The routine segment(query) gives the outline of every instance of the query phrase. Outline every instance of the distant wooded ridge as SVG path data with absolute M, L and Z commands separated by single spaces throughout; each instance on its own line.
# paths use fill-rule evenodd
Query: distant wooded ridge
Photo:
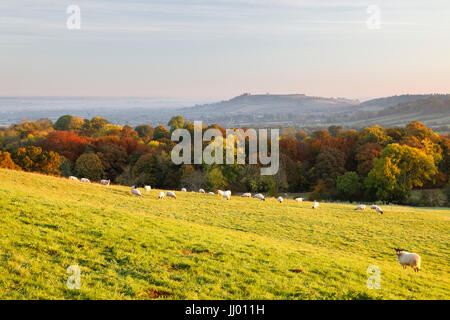
M 85 118 L 90 118 L 98 115 L 108 118 L 111 122 L 122 125 L 129 124 L 133 126 L 144 123 L 155 126 L 167 123 L 173 115 L 181 115 L 186 119 L 192 121 L 197 120 L 226 126 L 239 127 L 245 126 L 252 127 L 298 127 L 316 129 L 322 129 L 332 125 L 338 125 L 351 129 L 360 129 L 368 125 L 395 126 L 403 126 L 415 119 L 420 121 L 437 132 L 445 133 L 449 132 L 450 122 L 450 94 L 440 94 L 403 95 L 379 98 L 361 102 L 357 100 L 342 98 L 329 98 L 308 96 L 304 94 L 252 94 L 246 93 L 228 100 L 186 107 L 173 107 L 169 101 L 167 107 L 146 106 L 142 104 L 133 107 L 133 100 L 126 107 L 100 105 L 94 110 L 73 107 L 63 108 L 64 106 L 58 108 L 52 107 L 28 108 L 0 111 L 0 126 L 8 125 L 26 120 L 35 120 L 43 118 L 48 118 L 54 121 L 64 114 L 70 114 Z

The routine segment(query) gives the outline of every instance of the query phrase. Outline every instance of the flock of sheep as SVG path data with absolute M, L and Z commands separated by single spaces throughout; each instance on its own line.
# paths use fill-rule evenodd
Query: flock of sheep
M 408 252 L 403 249 L 395 248 L 397 259 L 400 264 L 405 270 L 409 265 L 416 272 L 420 271 L 421 263 L 421 257 L 417 254 Z M 218 197 L 222 197 L 227 200 L 231 200 L 231 190 L 223 191 L 217 189 L 216 193 L 209 192 L 207 193 L 214 196 L 217 192 Z M 176 194 L 172 191 L 165 191 L 167 192 L 160 191 L 157 199 L 163 199 L 167 197 L 176 199 Z M 84 183 L 90 183 L 90 180 L 85 178 L 77 179 L 79 178 L 70 175 L 69 180 L 78 181 Z M 135 185 L 131 189 L 131 194 L 141 197 L 143 196 L 139 189 Z M 371 205 L 370 208 L 383 215 L 383 211 L 378 205 Z M 265 195 L 258 193 L 252 197 L 262 201 L 266 200 Z M 365 210 L 367 206 L 362 204 L 357 206 L 354 210 Z M 110 180 L 101 180 L 100 185 L 109 185 L 111 184 Z M 320 203 L 315 200 L 313 202 L 312 209 L 317 209 Z M 251 193 L 243 193 L 240 197 L 252 198 Z M 145 192 L 150 192 L 152 187 L 147 184 L 144 188 Z M 298 197 L 293 200 L 301 204 L 305 199 Z M 282 203 L 284 199 L 281 196 L 276 199 L 279 203 Z M 199 189 L 198 193 L 206 194 L 205 189 Z M 187 192 L 186 188 L 182 188 L 180 192 Z

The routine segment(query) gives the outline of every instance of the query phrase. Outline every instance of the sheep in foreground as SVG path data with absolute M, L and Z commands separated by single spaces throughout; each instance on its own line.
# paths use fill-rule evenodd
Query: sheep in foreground
M 165 197 L 165 193 L 163 192 L 159 192 L 158 200 L 159 199 L 164 199 Z
M 277 198 L 277 201 L 281 203 L 283 202 L 283 198 L 281 196 Z
M 166 194 L 167 197 L 170 197 L 176 199 L 176 197 L 175 193 L 171 191 L 167 191 Z
M 80 182 L 81 181 L 83 183 L 91 183 L 89 179 L 85 178 L 81 178 Z
M 418 254 L 406 252 L 404 249 L 395 248 L 398 262 L 402 265 L 403 269 L 406 269 L 408 265 L 409 266 L 413 268 L 414 272 L 418 272 L 420 270 L 421 264 L 421 258 Z
M 146 192 L 150 192 L 151 190 L 151 186 L 147 185 L 146 184 L 144 188 Z
M 296 198 L 293 200 L 299 203 L 302 203 L 303 202 L 303 198 L 297 197 L 299 198 Z
M 315 199 L 313 203 L 312 209 L 315 209 L 319 207 L 319 204 Z
M 79 181 L 79 179 L 77 177 L 73 176 L 69 176 L 68 179 L 71 180 L 75 181 Z
M 365 210 L 366 209 L 366 205 L 359 205 L 353 210 Z
M 227 199 L 225 200 L 230 200 L 231 198 L 231 193 L 225 192 L 223 194 L 223 198 Z
M 256 198 L 260 200 L 265 201 L 265 199 L 264 195 L 261 194 L 261 193 L 259 193 L 255 195 L 254 194 L 254 198 Z
M 241 197 L 246 197 L 250 198 L 251 197 L 251 193 L 245 193 L 241 195 L 243 196 Z
M 187 192 L 187 189 L 186 188 L 182 188 L 181 191 L 182 192 Z
M 205 194 L 206 193 L 204 189 L 199 189 L 199 193 Z
M 102 185 L 110 185 L 110 180 L 101 180 L 100 183 Z
M 131 189 L 131 193 L 140 197 L 142 197 L 142 195 L 140 191 L 135 187 L 137 186 L 132 186 Z

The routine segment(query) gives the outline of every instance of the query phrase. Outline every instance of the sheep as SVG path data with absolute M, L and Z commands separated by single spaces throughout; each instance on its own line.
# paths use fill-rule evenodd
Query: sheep
M 205 194 L 205 190 L 203 189 L 199 189 L 199 193 Z
M 241 197 L 246 197 L 251 198 L 251 193 L 245 193 L 241 195 L 243 196 Z
M 294 202 L 295 201 L 299 203 L 302 203 L 303 202 L 303 198 L 297 197 L 298 198 L 294 198 Z
M 159 192 L 158 200 L 159 199 L 164 199 L 165 197 L 165 193 L 163 192 Z
M 366 205 L 359 205 L 353 210 L 365 210 L 366 209 Z
M 208 195 L 215 195 L 215 193 L 213 192 L 208 192 Z
M 137 186 L 132 186 L 131 189 L 131 193 L 140 197 L 142 197 L 142 195 L 140 191 L 135 187 Z
M 281 203 L 283 202 L 283 198 L 281 196 L 277 198 L 277 201 Z
M 403 269 L 406 269 L 408 265 L 409 266 L 413 268 L 414 272 L 418 272 L 420 270 L 421 264 L 421 258 L 418 254 L 406 252 L 404 249 L 395 248 L 398 262 L 402 265 Z
M 110 180 L 101 180 L 100 183 L 102 185 L 110 185 Z
M 81 181 L 83 183 L 91 183 L 89 179 L 85 178 L 81 178 L 80 182 Z
M 73 176 L 69 176 L 68 179 L 71 180 L 75 181 L 79 181 L 79 179 L 77 177 Z
M 217 190 L 216 192 L 220 198 L 222 195 L 223 197 L 224 191 L 220 190 Z
M 150 192 L 151 190 L 151 186 L 147 185 L 146 184 L 144 188 L 146 192 Z
M 227 199 L 228 200 L 232 199 L 231 198 L 231 193 L 225 192 L 223 194 L 223 198 Z
M 187 189 L 186 188 L 182 188 L 181 191 L 182 192 L 187 192 Z
M 265 201 L 265 199 L 264 195 L 263 195 L 259 193 L 255 195 L 254 194 L 254 198 L 256 198 L 260 200 Z
M 319 204 L 315 199 L 313 203 L 312 209 L 315 209 L 319 207 Z
M 383 214 L 383 211 L 379 206 L 373 205 L 372 204 L 371 209 L 372 209 L 376 210 L 378 213 Z
M 176 199 L 176 197 L 175 193 L 171 191 L 167 191 L 166 194 L 167 197 L 170 197 Z

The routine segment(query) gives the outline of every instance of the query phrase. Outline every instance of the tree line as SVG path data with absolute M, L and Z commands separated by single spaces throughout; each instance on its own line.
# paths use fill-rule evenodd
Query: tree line
M 192 122 L 186 121 L 180 116 L 173 117 L 166 126 L 152 127 L 148 125 L 139 125 L 134 128 L 128 125 L 120 126 L 112 123 L 101 117 L 95 117 L 89 120 L 65 114 L 54 123 L 47 119 L 22 122 L 0 130 L 0 168 L 19 170 L 66 177 L 72 175 L 92 180 L 109 179 L 114 183 L 125 185 L 151 185 L 156 188 L 177 189 L 184 187 L 194 190 L 201 188 L 213 191 L 217 189 L 231 189 L 236 192 L 263 192 L 274 196 L 281 193 L 310 193 L 310 198 L 351 201 L 380 201 L 394 203 L 407 203 L 413 189 L 427 189 L 448 188 L 450 160 L 450 139 L 448 135 L 439 135 L 418 121 L 413 121 L 404 127 L 388 128 L 373 126 L 358 130 L 345 130 L 339 126 L 332 126 L 327 129 L 308 132 L 294 128 L 283 128 L 280 137 L 280 170 L 275 176 L 260 176 L 259 165 L 240 164 L 224 165 L 174 165 L 169 154 L 176 143 L 171 140 L 171 132 L 179 128 L 185 128 L 193 133 L 194 127 Z M 203 129 L 216 128 L 225 133 L 226 129 L 214 123 L 213 125 L 204 125 Z

